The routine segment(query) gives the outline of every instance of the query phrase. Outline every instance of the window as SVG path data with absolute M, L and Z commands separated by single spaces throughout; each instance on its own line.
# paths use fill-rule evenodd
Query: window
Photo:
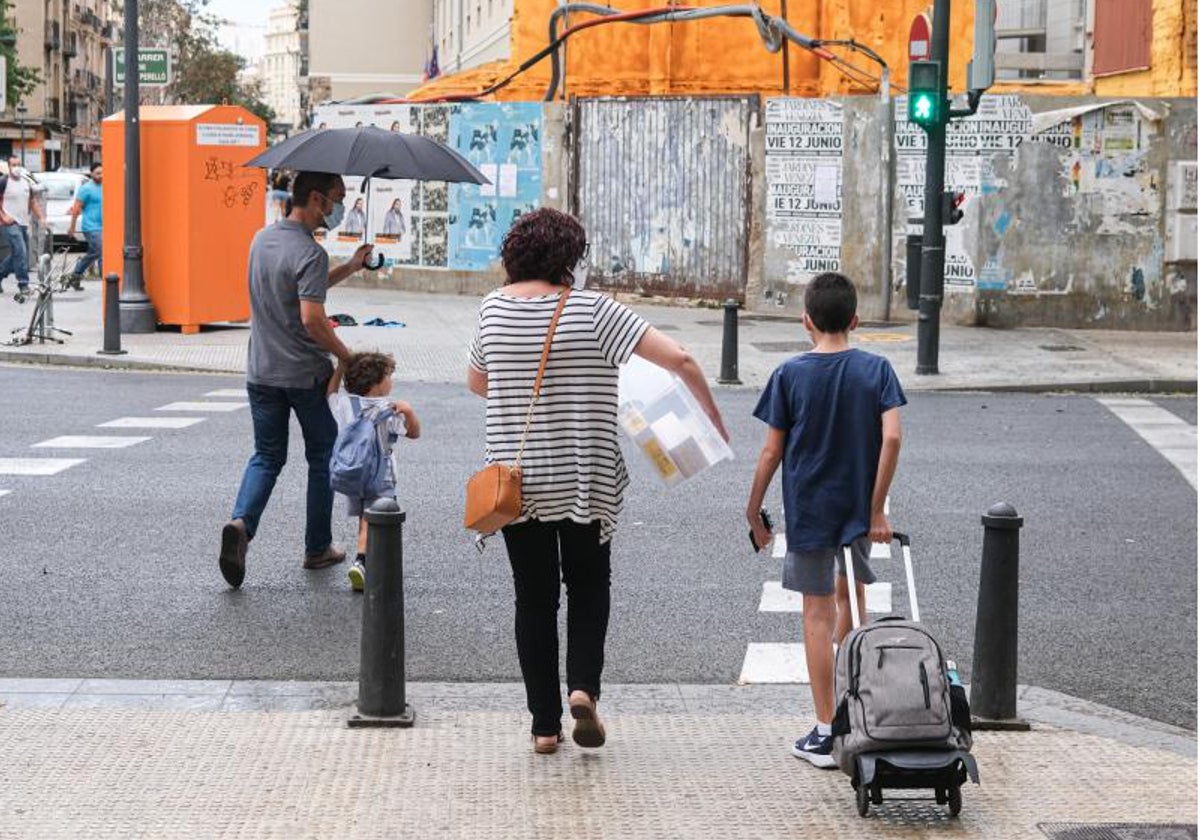
M 1093 75 L 1105 75 L 1149 68 L 1150 63 L 1150 52 L 1152 35 L 1152 0 L 1096 0 L 1093 39 Z
M 998 78 L 1004 80 L 1067 80 L 1083 78 L 1087 0 L 1002 0 L 998 4 L 996 28 L 997 34 L 996 68 Z

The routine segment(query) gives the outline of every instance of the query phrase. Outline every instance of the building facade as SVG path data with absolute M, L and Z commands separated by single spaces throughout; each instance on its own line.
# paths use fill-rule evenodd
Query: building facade
M 1024 92 L 1071 96 L 1096 95 L 1194 96 L 1196 92 L 1196 0 L 1000 0 L 997 24 L 997 92 Z M 866 73 L 858 82 L 837 65 L 793 45 L 788 52 L 786 74 L 783 54 L 768 52 L 752 20 L 744 17 L 726 17 L 697 21 L 640 25 L 621 23 L 591 27 L 570 39 L 556 97 L 737 94 L 820 96 L 874 92 L 882 69 L 864 56 L 831 46 L 831 50 Z M 508 57 L 481 64 L 467 57 L 485 54 L 470 47 L 492 24 L 487 0 L 434 0 L 440 63 L 446 74 L 416 92 L 422 98 L 476 92 L 509 75 L 548 44 L 548 26 L 559 0 L 514 0 L 508 22 Z M 928 8 L 928 0 L 900 0 L 885 4 L 854 3 L 849 0 L 789 0 L 786 18 L 802 34 L 827 41 L 851 38 L 875 51 L 889 66 L 891 83 L 906 85 L 909 27 L 914 17 Z M 951 24 L 950 83 L 961 92 L 973 46 L 973 3 L 954 3 Z M 547 94 L 552 73 L 547 59 L 522 73 L 495 95 L 498 100 L 538 100 Z M 614 0 L 606 5 L 624 12 L 646 7 L 641 0 Z M 764 0 L 760 7 L 768 14 L 781 16 L 781 0 Z M 568 24 L 595 18 L 590 15 L 574 14 Z
M 0 154 L 22 154 L 28 168 L 35 171 L 71 167 L 83 167 L 100 158 L 100 122 L 105 114 L 104 90 L 106 51 L 119 33 L 107 0 L 16 0 L 10 8 L 16 25 L 18 61 L 41 70 L 41 83 L 20 102 L 12 102 L 0 123 Z
M 428 1 L 379 3 L 375 0 L 308 0 L 308 90 L 312 106 L 328 100 L 341 101 L 376 94 L 405 95 L 420 85 L 429 47 L 432 7 Z
M 436 46 L 439 69 L 441 73 L 456 73 L 490 63 L 507 60 L 511 53 L 511 31 L 514 0 L 433 0 L 433 42 Z
M 265 38 L 265 47 L 259 68 L 260 77 L 265 100 L 275 113 L 276 126 L 286 132 L 302 125 L 304 120 L 301 94 L 302 64 L 302 46 L 299 7 L 294 1 L 270 10 Z

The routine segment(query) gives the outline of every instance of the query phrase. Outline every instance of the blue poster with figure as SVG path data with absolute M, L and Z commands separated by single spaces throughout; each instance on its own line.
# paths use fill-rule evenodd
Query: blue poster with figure
M 454 106 L 450 116 L 450 142 L 453 148 L 473 163 L 492 182 L 487 185 L 452 184 L 448 231 L 449 245 L 448 268 L 461 270 L 486 270 L 499 259 L 501 243 L 516 217 L 541 205 L 541 156 L 543 128 L 542 106 L 538 103 L 471 103 Z

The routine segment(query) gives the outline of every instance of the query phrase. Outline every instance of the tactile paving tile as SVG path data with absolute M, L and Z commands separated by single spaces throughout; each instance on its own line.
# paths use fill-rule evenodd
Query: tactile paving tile
M 0 838 L 434 838 L 552 840 L 699 838 L 915 838 L 955 836 L 1006 839 L 1040 836 L 1038 825 L 1056 821 L 1186 822 L 1196 818 L 1196 767 L 1194 758 L 1045 727 L 1030 733 L 981 733 L 975 751 L 984 784 L 964 788 L 963 815 L 954 820 L 932 802 L 890 801 L 858 818 L 849 781 L 840 772 L 818 771 L 794 759 L 787 751 L 803 724 L 789 715 L 615 715 L 607 719 L 610 744 L 598 751 L 585 751 L 568 742 L 556 756 L 532 755 L 524 712 L 460 712 L 418 707 L 416 727 L 409 730 L 348 730 L 345 710 L 281 713 L 0 710 Z

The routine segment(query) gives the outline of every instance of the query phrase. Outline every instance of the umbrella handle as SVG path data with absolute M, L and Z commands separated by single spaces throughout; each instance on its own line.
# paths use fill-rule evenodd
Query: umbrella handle
M 363 268 L 367 270 L 374 271 L 378 270 L 383 267 L 385 260 L 383 253 L 373 252 L 372 259 L 364 261 Z

